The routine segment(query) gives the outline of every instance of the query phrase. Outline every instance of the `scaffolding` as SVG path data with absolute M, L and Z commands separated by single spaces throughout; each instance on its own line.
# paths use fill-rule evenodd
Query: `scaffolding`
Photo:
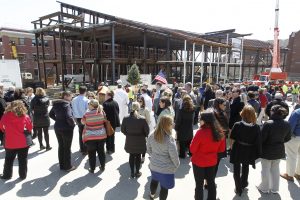
M 121 74 L 127 74 L 130 66 L 135 63 L 140 66 L 141 73 L 156 75 L 161 68 L 165 70 L 168 77 L 169 82 L 178 81 L 183 81 L 200 82 L 195 75 L 201 75 L 201 81 L 210 80 L 219 81 L 222 76 L 221 72 L 226 75 L 222 79 L 229 79 L 229 67 L 238 67 L 243 70 L 243 57 L 239 63 L 231 63 L 231 38 L 242 38 L 251 34 L 237 34 L 234 29 L 201 34 L 151 25 L 98 12 L 61 2 L 57 2 L 60 3 L 60 11 L 40 17 L 37 21 L 33 21 L 35 38 L 38 45 L 41 40 L 42 50 L 40 53 L 37 44 L 37 65 L 39 73 L 39 79 L 44 81 L 45 87 L 47 87 L 47 78 L 49 74 L 46 69 L 46 64 L 51 66 L 50 72 L 54 72 L 55 68 L 56 83 L 65 80 L 65 74 L 83 74 L 83 83 L 87 83 L 86 76 L 89 75 L 88 82 L 96 87 L 99 82 L 109 82 L 113 85 Z M 44 41 L 44 36 L 49 36 L 53 37 L 54 48 L 51 56 L 45 56 Z M 263 51 L 267 52 L 269 47 L 248 47 L 245 40 L 245 43 L 242 56 L 245 57 L 247 50 L 256 51 Z M 244 73 L 240 72 L 240 79 L 242 79 Z M 61 85 L 65 90 L 65 84 Z

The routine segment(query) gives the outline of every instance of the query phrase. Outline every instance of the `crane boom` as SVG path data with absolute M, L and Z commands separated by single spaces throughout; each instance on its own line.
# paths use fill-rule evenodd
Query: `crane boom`
M 279 19 L 279 0 L 276 0 L 275 15 L 275 19 L 274 34 L 273 51 L 273 56 L 272 63 L 271 72 L 282 72 L 280 66 L 280 58 L 279 41 L 279 27 L 278 23 Z

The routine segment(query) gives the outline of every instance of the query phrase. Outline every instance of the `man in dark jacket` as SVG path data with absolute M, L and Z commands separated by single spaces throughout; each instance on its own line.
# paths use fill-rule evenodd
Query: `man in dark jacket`
M 119 111 L 119 107 L 117 102 L 113 100 L 114 95 L 113 91 L 108 91 L 106 94 L 106 100 L 103 104 L 103 108 L 106 115 L 107 120 L 110 121 L 111 125 L 115 131 L 116 127 L 120 127 Z M 108 136 L 106 140 L 106 145 L 107 153 L 111 153 L 110 154 L 115 152 L 115 135 L 113 134 L 112 136 Z
M 75 122 L 73 118 L 72 111 L 70 103 L 72 99 L 72 93 L 67 91 L 66 91 L 62 93 L 62 99 L 57 100 L 53 101 L 53 106 L 49 113 L 50 118 L 51 118 L 55 121 L 54 128 L 55 133 L 58 141 L 58 154 L 60 169 L 68 172 L 76 169 L 76 167 L 71 165 L 71 148 L 73 136 L 73 131 L 75 126 Z
M 257 115 L 259 115 L 260 111 L 260 104 L 255 98 L 255 93 L 253 91 L 249 91 L 248 93 L 249 101 L 248 99 L 248 104 L 249 104 L 254 108 Z
M 232 91 L 232 95 L 233 99 L 232 104 L 230 106 L 230 114 L 229 123 L 229 127 L 231 130 L 235 122 L 241 121 L 242 117 L 241 119 L 240 113 L 242 110 L 244 106 L 244 104 L 245 103 L 241 102 L 240 93 L 241 93 L 240 89 L 236 88 L 235 87 Z
M 276 105 L 280 105 L 286 109 L 288 111 L 286 116 L 285 116 L 286 118 L 289 114 L 289 107 L 283 100 L 283 95 L 280 93 L 276 93 L 274 99 L 274 100 L 269 103 L 268 104 L 266 108 L 266 111 L 265 112 L 268 117 L 270 117 L 270 111 L 272 107 L 272 106 Z
M 15 88 L 14 86 L 10 86 L 7 92 L 5 93 L 4 98 L 6 102 L 11 102 L 15 100 L 14 98 Z

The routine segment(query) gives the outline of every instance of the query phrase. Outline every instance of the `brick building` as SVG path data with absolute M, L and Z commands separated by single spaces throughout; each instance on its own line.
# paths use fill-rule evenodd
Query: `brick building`
M 34 34 L 33 34 L 26 30 L 22 30 L 2 27 L 1 29 L 0 27 L 0 57 L 6 59 L 15 59 L 13 55 L 12 47 L 12 43 L 14 43 L 16 47 L 17 53 L 17 58 L 20 62 L 21 72 L 27 72 L 32 73 L 32 74 L 36 79 L 38 76 L 38 71 L 36 65 L 36 46 L 35 41 Z M 54 41 L 50 41 L 46 40 L 45 45 L 46 47 L 45 49 L 49 55 L 52 47 L 52 42 Z
M 287 58 L 287 65 L 286 70 L 288 73 L 289 78 L 292 80 L 299 80 L 300 78 L 300 31 L 296 32 L 294 32 L 290 35 L 289 40 L 288 47 L 287 47 L 289 51 Z

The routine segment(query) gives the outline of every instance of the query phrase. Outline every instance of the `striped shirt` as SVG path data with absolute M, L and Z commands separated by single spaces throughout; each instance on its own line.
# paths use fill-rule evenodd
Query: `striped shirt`
M 100 113 L 95 109 L 87 112 L 86 112 L 82 119 L 82 121 L 85 125 L 84 130 L 82 134 L 82 138 L 83 142 L 89 141 L 92 140 L 99 140 L 106 139 L 107 137 L 105 128 L 104 124 L 106 119 L 105 118 L 105 114 L 102 112 Z

